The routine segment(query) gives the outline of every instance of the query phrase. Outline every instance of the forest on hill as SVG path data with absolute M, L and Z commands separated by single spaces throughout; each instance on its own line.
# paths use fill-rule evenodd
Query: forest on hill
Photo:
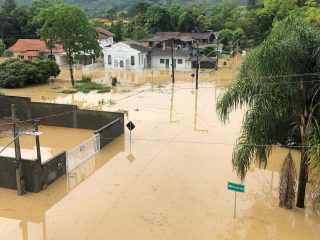
M 130 39 L 136 40 L 141 39 L 160 31 L 195 32 L 200 32 L 209 31 L 219 32 L 219 42 L 223 43 L 226 47 L 230 49 L 234 48 L 235 42 L 239 43 L 240 48 L 251 48 L 260 44 L 269 34 L 274 25 L 288 16 L 293 13 L 299 15 L 307 19 L 313 24 L 319 25 L 320 13 L 319 2 L 314 0 L 308 1 L 302 4 L 295 0 L 264 0 L 262 4 L 259 0 L 247 0 L 246 5 L 239 5 L 236 0 L 222 0 L 218 3 L 208 3 L 208 1 L 201 1 L 207 6 L 204 8 L 200 5 L 190 5 L 179 3 L 162 3 L 155 4 L 145 1 L 140 1 L 127 6 L 125 11 L 123 10 L 110 9 L 103 12 L 103 17 L 108 19 L 113 22 L 110 26 L 102 22 L 96 17 L 90 17 L 90 23 L 94 26 L 100 26 L 116 34 L 115 41 L 120 41 Z M 14 0 L 2 0 L 0 3 L 0 41 L 4 43 L 2 48 L 8 48 L 14 44 L 19 38 L 39 38 L 36 30 L 39 28 L 33 18 L 43 9 L 55 3 L 52 0 L 34 0 L 28 5 L 18 3 Z
M 206 8 L 209 4 L 216 3 L 220 3 L 222 0 L 195 0 L 197 1 L 191 0 L 148 0 L 144 1 L 140 0 L 65 0 L 65 2 L 78 5 L 84 10 L 89 17 L 104 17 L 107 11 L 109 10 L 121 12 L 126 12 L 131 5 L 142 2 L 147 2 L 151 4 L 172 4 L 174 3 L 183 4 L 187 6 L 191 6 L 194 5 L 199 6 L 202 8 Z M 30 4 L 33 0 L 17 0 L 18 3 Z M 245 5 L 246 0 L 236 0 L 236 3 L 240 5 Z

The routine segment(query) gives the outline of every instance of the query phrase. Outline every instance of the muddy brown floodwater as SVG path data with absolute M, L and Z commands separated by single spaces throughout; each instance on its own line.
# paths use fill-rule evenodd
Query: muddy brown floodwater
M 141 240 L 162 239 L 169 240 L 256 239 L 320 239 L 320 220 L 318 207 L 312 208 L 309 185 L 306 201 L 306 208 L 290 210 L 279 208 L 277 198 L 278 194 L 279 168 L 289 150 L 282 148 L 275 148 L 268 165 L 264 170 L 252 165 L 245 182 L 245 193 L 237 194 L 237 206 L 236 219 L 233 219 L 234 203 L 234 193 L 227 190 L 227 181 L 239 182 L 232 169 L 231 158 L 233 145 L 239 133 L 243 114 L 241 110 L 231 113 L 230 124 L 222 125 L 215 111 L 216 99 L 235 72 L 231 64 L 219 72 L 201 73 L 199 91 L 196 91 L 189 72 L 181 73 L 173 87 L 167 72 L 154 72 L 153 81 L 139 80 L 129 77 L 122 77 L 121 84 L 110 93 L 98 94 L 94 93 L 82 94 L 62 95 L 51 88 L 62 83 L 20 90 L 1 90 L 8 94 L 29 96 L 34 100 L 77 104 L 83 108 L 97 106 L 96 109 L 113 111 L 122 110 L 127 111 L 126 122 L 130 120 L 137 126 L 132 132 L 132 143 L 130 144 L 128 130 L 75 171 L 63 177 L 38 194 L 29 193 L 19 198 L 14 190 L 0 189 L 0 239 L 84 239 Z M 297 167 L 299 162 L 299 152 L 292 151 Z M 132 73 L 122 72 L 123 75 Z

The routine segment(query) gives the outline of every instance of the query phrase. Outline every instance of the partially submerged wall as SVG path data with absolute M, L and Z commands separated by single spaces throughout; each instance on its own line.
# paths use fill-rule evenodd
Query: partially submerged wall
M 100 133 L 100 144 L 101 148 L 119 136 L 124 133 L 124 114 L 116 112 L 109 112 L 86 110 L 79 110 L 76 105 L 31 102 L 30 98 L 5 96 L 0 96 L 0 117 L 11 117 L 11 104 L 15 104 L 18 118 L 24 120 L 39 119 L 39 124 L 42 125 L 62 127 L 87 129 L 96 130 L 95 133 Z M 23 177 L 26 183 L 26 190 L 32 192 L 38 192 L 51 183 L 66 173 L 66 152 L 62 152 L 42 164 L 39 160 L 22 160 Z M 15 158 L 0 157 L 0 187 L 17 189 L 15 170 Z

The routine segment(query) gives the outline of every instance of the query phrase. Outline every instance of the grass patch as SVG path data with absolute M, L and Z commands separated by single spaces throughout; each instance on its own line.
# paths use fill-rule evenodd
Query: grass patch
M 97 90 L 98 93 L 104 93 L 109 92 L 111 91 L 111 87 L 105 84 L 103 84 L 92 82 L 88 82 L 78 81 L 74 87 L 77 91 L 84 93 L 88 93 L 93 90 Z
M 75 89 L 64 89 L 66 90 L 62 90 L 61 93 L 66 94 L 72 94 L 77 92 L 77 90 Z
M 55 86 L 51 88 L 54 90 L 59 90 L 63 87 L 59 86 Z
M 61 93 L 70 94 L 78 92 L 87 93 L 96 89 L 97 93 L 104 93 L 109 92 L 111 91 L 111 87 L 105 84 L 98 83 L 94 82 L 92 82 L 91 77 L 87 76 L 82 76 L 82 79 L 75 82 L 75 86 L 71 89 L 68 89 L 61 91 Z
M 81 80 L 76 81 L 76 85 L 73 88 L 80 92 L 84 93 L 88 93 L 93 90 L 97 90 L 97 93 L 104 93 L 109 92 L 111 91 L 111 87 L 105 84 L 95 83 L 97 82 L 92 82 L 92 80 L 90 76 L 87 76 L 83 75 Z

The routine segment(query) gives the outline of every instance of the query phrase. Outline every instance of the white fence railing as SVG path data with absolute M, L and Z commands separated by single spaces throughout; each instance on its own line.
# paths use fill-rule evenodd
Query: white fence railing
M 93 137 L 87 140 L 79 145 L 73 149 L 67 152 L 67 162 L 66 160 L 67 166 L 67 173 L 69 173 L 88 160 L 100 151 L 100 134 L 95 134 Z

